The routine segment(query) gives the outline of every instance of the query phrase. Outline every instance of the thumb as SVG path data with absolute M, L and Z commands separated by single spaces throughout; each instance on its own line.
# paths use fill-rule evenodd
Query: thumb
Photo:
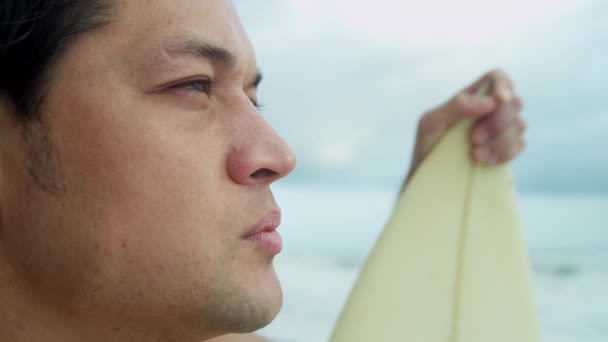
M 424 114 L 419 123 L 419 139 L 424 140 L 423 146 L 432 145 L 452 127 L 463 119 L 476 119 L 492 113 L 496 108 L 497 104 L 494 98 L 486 95 L 477 95 L 476 91 L 470 89 L 466 89 L 461 92 L 444 104 Z
M 495 98 L 484 94 L 478 94 L 478 92 L 471 89 L 465 89 L 439 108 L 438 114 L 444 120 L 447 126 L 450 127 L 463 119 L 476 119 L 487 115 L 496 109 L 497 105 Z
M 412 166 L 413 170 L 422 161 L 436 143 L 455 125 L 463 119 L 476 119 L 490 114 L 495 110 L 498 105 L 494 97 L 487 95 L 489 90 L 490 84 L 482 79 L 459 93 L 447 102 L 439 107 L 424 114 L 419 123 L 418 131 Z

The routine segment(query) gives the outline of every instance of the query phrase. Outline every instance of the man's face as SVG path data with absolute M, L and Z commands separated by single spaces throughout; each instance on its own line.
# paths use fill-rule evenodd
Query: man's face
M 295 162 L 293 154 L 255 109 L 257 68 L 254 53 L 231 2 L 222 0 L 124 1 L 114 23 L 78 37 L 56 65 L 49 94 L 41 109 L 42 124 L 33 124 L 29 135 L 15 135 L 15 147 L 2 154 L 2 227 L 3 251 L 23 278 L 77 315 L 90 315 L 94 312 L 120 316 L 128 324 L 155 323 L 159 330 L 178 325 L 188 329 L 198 327 L 221 333 L 227 330 L 251 331 L 270 322 L 281 306 L 281 291 L 271 263 L 277 247 L 243 237 L 261 220 L 274 220 L 276 206 L 268 184 L 292 171 Z M 52 183 L 51 192 L 39 184 Z

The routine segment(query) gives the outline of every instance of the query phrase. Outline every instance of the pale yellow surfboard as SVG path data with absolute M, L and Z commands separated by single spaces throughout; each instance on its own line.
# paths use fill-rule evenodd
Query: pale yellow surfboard
M 471 161 L 468 134 L 471 122 L 463 122 L 452 129 L 420 166 L 400 198 L 393 215 L 365 264 L 334 330 L 331 342 L 537 342 L 542 340 L 531 285 L 529 264 L 519 224 L 511 175 L 508 166 L 486 167 Z

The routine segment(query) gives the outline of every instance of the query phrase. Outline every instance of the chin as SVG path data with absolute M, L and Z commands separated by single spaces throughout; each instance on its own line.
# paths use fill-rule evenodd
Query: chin
M 264 315 L 260 315 L 260 319 L 258 322 L 258 326 L 254 330 L 260 329 L 266 326 L 272 322 L 277 316 L 282 308 L 283 300 L 282 290 L 280 286 L 277 281 L 277 287 L 274 293 L 272 298 L 269 298 L 265 304 Z
M 271 280 L 265 282 L 263 287 L 257 289 L 256 293 L 251 294 L 252 297 L 250 302 L 244 309 L 249 322 L 252 324 L 246 330 L 241 332 L 250 332 L 258 330 L 270 324 L 276 317 L 279 313 L 283 302 L 283 296 L 281 286 L 275 275 Z
M 207 311 L 213 319 L 216 327 L 224 334 L 231 333 L 247 333 L 256 331 L 270 324 L 278 314 L 282 306 L 283 298 L 281 287 L 273 268 L 270 272 L 263 272 L 264 274 L 257 275 L 248 281 L 241 279 L 235 283 L 231 291 L 226 287 L 217 288 L 213 297 L 208 303 L 208 309 L 213 312 Z

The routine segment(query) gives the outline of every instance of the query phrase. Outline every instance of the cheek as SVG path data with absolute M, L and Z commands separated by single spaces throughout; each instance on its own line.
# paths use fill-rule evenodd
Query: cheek
M 130 264 L 124 267 L 149 266 L 147 272 L 160 271 L 174 260 L 192 260 L 196 262 L 217 258 L 231 244 L 226 242 L 228 233 L 224 227 L 239 226 L 224 214 L 230 207 L 224 164 L 225 155 L 221 136 L 211 129 L 205 132 L 181 129 L 165 122 L 155 121 L 153 113 L 146 117 L 127 108 L 109 107 L 101 105 L 73 104 L 70 109 L 72 119 L 57 123 L 56 137 L 66 177 L 66 195 L 71 200 L 67 202 L 72 209 L 77 208 L 79 224 L 89 227 L 101 227 L 92 233 L 101 245 L 101 251 Z

